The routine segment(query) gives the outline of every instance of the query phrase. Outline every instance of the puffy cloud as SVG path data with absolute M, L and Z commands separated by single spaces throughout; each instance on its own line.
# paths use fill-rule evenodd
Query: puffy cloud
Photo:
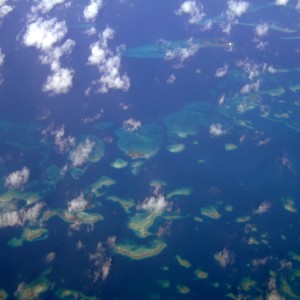
M 6 177 L 5 182 L 5 187 L 15 189 L 22 189 L 27 182 L 28 182 L 30 173 L 29 169 L 27 167 L 23 167 L 22 170 L 13 172 Z
M 95 142 L 91 141 L 90 139 L 86 138 L 85 140 L 78 145 L 75 149 L 71 151 L 70 156 L 70 158 L 74 167 L 77 167 L 82 165 L 88 161 L 89 157 L 89 156 L 93 150 L 94 146 L 95 146 Z
M 67 27 L 65 21 L 59 22 L 54 18 L 47 20 L 42 19 L 44 18 L 39 18 L 32 23 L 28 25 L 25 33 L 23 37 L 23 41 L 26 46 L 33 46 L 38 49 L 46 51 L 53 47 L 57 43 L 63 39 L 67 32 Z
M 0 228 L 2 227 L 23 226 L 27 221 L 36 222 L 38 217 L 40 216 L 42 210 L 45 205 L 44 203 L 37 203 L 32 206 L 28 208 L 23 208 L 19 210 L 7 211 L 3 213 L 0 214 Z
M 65 21 L 58 22 L 56 18 L 45 20 L 42 18 L 38 18 L 28 25 L 25 33 L 23 37 L 23 41 L 26 46 L 32 46 L 42 51 L 40 58 L 41 62 L 50 66 L 52 73 L 47 78 L 43 86 L 43 91 L 49 93 L 50 95 L 54 95 L 66 93 L 71 89 L 73 82 L 74 71 L 71 69 L 61 67 L 60 60 L 63 55 L 70 55 L 75 45 L 74 41 L 70 39 L 66 40 L 61 46 L 57 46 L 57 43 L 61 41 L 65 36 L 67 32 L 67 27 Z
M 300 11 L 300 0 L 298 0 L 297 4 L 296 5 L 296 10 Z
M 75 213 L 80 212 L 84 210 L 88 207 L 89 204 L 84 198 L 82 193 L 80 196 L 74 199 L 69 202 L 68 203 L 68 212 L 71 213 Z
M 221 25 L 225 33 L 230 33 L 232 26 L 233 25 L 237 23 L 237 18 L 241 16 L 247 11 L 249 7 L 249 3 L 245 1 L 241 1 L 229 0 L 227 3 L 227 9 L 226 13 L 227 17 L 227 22 L 226 22 L 222 24 Z
M 140 128 L 141 126 L 141 122 L 136 120 L 132 118 L 129 119 L 123 122 L 123 127 L 125 131 L 133 132 Z
M 275 5 L 280 6 L 284 6 L 288 4 L 289 0 L 276 0 Z
M 233 16 L 238 17 L 242 16 L 248 9 L 249 7 L 249 3 L 245 1 L 240 1 L 230 0 L 227 2 L 228 8 L 227 14 L 228 12 L 228 14 Z
M 262 23 L 264 24 L 258 24 L 255 29 L 255 32 L 257 36 L 262 37 L 266 35 L 267 35 L 269 29 L 269 25 L 266 23 Z
M 94 21 L 98 14 L 100 9 L 101 9 L 103 3 L 102 0 L 90 0 L 90 1 L 89 5 L 85 7 L 83 14 L 86 21 Z
M 221 135 L 225 135 L 229 132 L 228 131 L 222 124 L 218 123 L 215 123 L 211 125 L 209 129 L 210 136 L 214 137 L 223 136 Z
M 7 0 L 0 0 L 0 21 L 3 18 L 13 10 L 15 8 L 11 5 L 8 5 L 6 4 Z
M 46 82 L 43 86 L 43 90 L 44 92 L 48 92 L 52 95 L 60 94 L 69 92 L 72 86 L 72 81 L 74 73 L 74 71 L 69 69 L 63 68 L 61 68 L 55 72 L 47 77 L 47 81 Z
M 203 7 L 199 2 L 199 4 L 194 0 L 190 0 L 183 2 L 179 9 L 175 11 L 175 14 L 180 15 L 189 15 L 189 17 L 188 22 L 191 24 L 196 24 L 200 22 L 203 18 L 205 15 L 205 13 L 203 11 Z
M 117 49 L 117 53 L 115 55 L 108 47 L 108 41 L 114 37 L 114 31 L 110 28 L 106 28 L 99 36 L 100 40 L 90 45 L 91 54 L 88 58 L 88 64 L 97 66 L 100 73 L 100 79 L 93 82 L 95 84 L 100 85 L 98 92 L 103 93 L 107 93 L 111 89 L 120 89 L 124 91 L 128 90 L 130 86 L 130 82 L 129 78 L 126 73 L 122 75 L 120 73 L 121 62 L 121 58 L 120 49 Z
M 38 4 L 33 6 L 31 9 L 32 13 L 36 13 L 40 11 L 40 12 L 45 13 L 47 13 L 53 9 L 53 7 L 59 4 L 61 4 L 65 2 L 65 0 L 35 0 Z
M 215 77 L 219 77 L 218 78 L 225 76 L 228 71 L 228 66 L 226 63 L 224 66 L 217 69 L 215 73 Z
M 144 210 L 148 212 L 156 211 L 158 212 L 162 211 L 166 208 L 168 204 L 164 196 L 160 194 L 161 195 L 155 196 L 147 197 L 144 201 L 137 206 L 137 209 L 140 210 Z

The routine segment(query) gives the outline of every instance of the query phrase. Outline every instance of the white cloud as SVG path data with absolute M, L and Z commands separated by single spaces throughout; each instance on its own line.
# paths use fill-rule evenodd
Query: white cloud
M 61 153 L 65 153 L 69 151 L 72 146 L 74 146 L 75 142 L 76 139 L 74 137 L 70 136 L 65 137 L 65 129 L 63 124 L 59 129 L 55 130 L 51 130 L 50 134 L 55 137 L 55 144 L 60 154 Z
M 7 211 L 3 213 L 0 214 L 0 228 L 2 227 L 23 226 L 27 221 L 36 222 L 37 219 L 41 213 L 42 210 L 45 205 L 44 203 L 37 203 L 32 206 L 28 208 L 23 208 L 19 210 Z
M 95 27 L 94 26 L 84 31 L 85 34 L 89 36 L 95 35 L 97 32 Z
M 231 32 L 232 25 L 236 24 L 237 22 L 237 18 L 242 16 L 248 9 L 249 7 L 249 3 L 245 1 L 241 1 L 229 0 L 227 3 L 227 12 L 226 10 L 227 21 L 224 23 L 222 23 L 220 24 L 224 32 L 228 34 Z
M 258 24 L 255 29 L 255 32 L 257 36 L 262 37 L 268 34 L 269 26 L 267 23 L 262 23 L 264 24 Z
M 129 119 L 123 122 L 123 127 L 125 131 L 133 132 L 140 128 L 141 126 L 141 122 L 136 120 L 132 118 Z
M 141 203 L 137 206 L 137 209 L 140 210 L 144 210 L 148 212 L 156 211 L 159 212 L 163 211 L 167 206 L 168 204 L 165 198 L 161 193 L 160 195 L 148 197 Z
M 74 167 L 77 167 L 82 165 L 88 161 L 89 157 L 89 156 L 93 150 L 94 146 L 95 146 L 95 142 L 91 141 L 91 140 L 87 138 L 82 142 L 74 149 L 70 152 L 70 160 L 71 160 Z
M 46 51 L 53 47 L 57 43 L 63 39 L 67 32 L 67 27 L 65 21 L 59 22 L 54 18 L 47 20 L 42 19 L 44 18 L 39 18 L 34 22 L 28 25 L 25 33 L 23 37 L 23 41 L 26 46 L 33 46 L 38 49 Z
M 297 4 L 296 5 L 296 10 L 300 11 L 300 0 L 298 0 Z
M 240 1 L 230 0 L 227 2 L 228 8 L 227 14 L 237 17 L 239 17 L 243 15 L 248 9 L 249 7 L 249 3 L 245 1 Z
M 28 25 L 25 33 L 23 37 L 23 41 L 26 46 L 31 46 L 35 47 L 41 51 L 40 59 L 42 63 L 50 66 L 52 73 L 48 76 L 46 81 L 43 86 L 43 91 L 53 95 L 61 94 L 69 92 L 72 87 L 74 72 L 72 69 L 61 67 L 60 59 L 64 55 L 70 55 L 75 45 L 74 41 L 70 39 L 66 40 L 62 45 L 58 46 L 57 43 L 61 41 L 65 36 L 67 32 L 67 27 L 65 21 L 58 22 L 56 18 L 46 20 L 42 18 L 38 18 Z
M 260 87 L 260 82 L 258 79 L 256 82 L 245 84 L 240 91 L 243 95 L 244 94 L 251 92 L 258 92 Z
M 284 6 L 288 4 L 289 0 L 276 0 L 275 5 L 280 6 Z
M 15 8 L 11 5 L 8 5 L 6 4 L 7 0 L 0 0 L 0 21 L 3 18 L 13 10 Z
M 4 52 L 3 54 L 1 47 L 0 50 L 0 67 L 4 64 L 5 56 Z M 3 81 L 1 74 L 0 72 L 0 86 Z
M 180 15 L 185 15 L 183 14 L 189 15 L 189 17 L 188 22 L 191 24 L 196 24 L 200 22 L 203 18 L 205 15 L 205 13 L 203 11 L 203 7 L 199 2 L 199 4 L 194 0 L 190 0 L 183 2 L 179 9 L 175 11 L 175 14 Z
M 75 213 L 80 212 L 84 210 L 88 207 L 89 204 L 84 198 L 82 193 L 80 196 L 74 199 L 69 202 L 68 203 L 68 212 L 71 213 Z
M 23 167 L 22 170 L 13 172 L 6 177 L 5 182 L 5 187 L 15 189 L 22 189 L 27 182 L 28 182 L 30 173 L 29 169 L 27 167 Z
M 176 48 L 173 50 L 168 50 L 165 55 L 165 59 L 168 60 L 179 59 L 181 63 L 182 62 L 183 62 L 187 59 L 193 56 L 197 53 L 199 49 L 199 45 L 193 43 L 193 39 L 190 39 L 188 42 L 188 46 L 186 47 L 180 47 Z
M 215 123 L 211 125 L 209 129 L 209 132 L 212 137 L 216 137 L 220 136 L 225 135 L 229 132 L 228 131 L 222 124 L 218 123 Z
M 90 1 L 89 5 L 85 7 L 83 14 L 86 21 L 94 21 L 96 18 L 98 14 L 100 9 L 101 9 L 103 3 L 102 0 L 90 0 Z
M 46 13 L 50 12 L 53 8 L 55 6 L 59 4 L 65 3 L 63 2 L 66 0 L 35 0 L 38 4 L 32 7 L 31 9 L 32 13 L 36 13 L 40 11 L 40 12 L 45 13 Z
M 228 71 L 228 66 L 226 63 L 224 66 L 217 69 L 215 73 L 215 77 L 219 77 L 218 78 L 225 76 Z
M 72 83 L 74 72 L 73 70 L 65 68 L 60 68 L 60 69 L 56 71 L 52 74 L 47 77 L 47 81 L 46 82 L 43 86 L 43 90 L 44 92 L 48 92 L 52 95 L 60 94 L 69 92 L 72 86 Z
M 117 54 L 114 54 L 108 47 L 108 41 L 114 37 L 114 31 L 110 28 L 106 28 L 103 32 L 99 34 L 100 40 L 90 45 L 91 54 L 88 58 L 88 64 L 97 66 L 100 73 L 101 74 L 99 79 L 93 82 L 95 84 L 100 85 L 98 92 L 103 93 L 107 93 L 111 89 L 120 89 L 124 91 L 128 90 L 130 86 L 130 82 L 129 78 L 126 73 L 122 75 L 120 73 L 121 62 L 121 58 L 120 49 L 117 49 Z
M 173 74 L 171 74 L 167 80 L 166 82 L 169 84 L 173 84 L 176 80 L 176 76 Z

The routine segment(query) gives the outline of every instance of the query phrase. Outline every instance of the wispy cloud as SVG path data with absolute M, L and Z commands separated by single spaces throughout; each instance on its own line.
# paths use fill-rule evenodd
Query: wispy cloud
M 138 121 L 132 118 L 129 119 L 123 122 L 123 127 L 125 131 L 133 132 L 137 130 L 142 126 L 140 121 Z
M 34 2 L 38 4 L 32 6 L 31 8 L 31 12 L 33 13 L 37 13 L 40 12 L 45 14 L 46 13 L 50 12 L 56 5 L 61 4 L 65 2 L 65 0 L 35 0 Z
M 227 74 L 228 70 L 228 65 L 226 64 L 224 64 L 224 66 L 217 69 L 215 73 L 215 77 L 219 78 L 225 76 Z
M 2 18 L 3 18 L 12 11 L 13 11 L 14 7 L 14 6 L 6 4 L 7 2 L 7 0 L 0 0 L 0 23 Z
M 90 139 L 87 138 L 82 142 L 74 149 L 70 152 L 70 159 L 74 167 L 78 167 L 81 166 L 88 161 L 89 157 L 93 150 L 95 146 L 95 142 L 90 140 Z
M 275 5 L 280 6 L 284 6 L 288 4 L 289 0 L 276 0 Z
M 4 52 L 3 54 L 1 47 L 0 50 L 0 67 L 4 64 L 5 56 Z M 3 81 L 3 79 L 1 73 L 0 74 L 0 86 Z

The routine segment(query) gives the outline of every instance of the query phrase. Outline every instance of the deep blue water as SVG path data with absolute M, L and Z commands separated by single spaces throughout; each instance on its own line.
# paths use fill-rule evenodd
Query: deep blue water
M 82 13 L 87 3 L 70 2 L 70 8 L 61 3 L 47 13 L 30 18 L 28 14 L 35 2 L 14 2 L 15 9 L 0 20 L 0 53 L 6 54 L 0 71 L 3 81 L 0 87 L 0 128 L 2 144 L 0 149 L 1 195 L 8 191 L 41 193 L 40 203 L 45 203 L 45 207 L 35 218 L 25 221 L 22 214 L 36 204 L 26 205 L 23 194 L 0 204 L 0 288 L 9 293 L 9 299 L 56 299 L 55 292 L 59 289 L 71 289 L 97 299 L 245 299 L 299 299 L 300 242 L 298 233 L 299 219 L 299 133 L 300 129 L 299 90 L 292 85 L 299 84 L 299 11 L 294 0 L 281 7 L 271 3 L 263 9 L 258 1 L 251 1 L 242 15 L 228 18 L 230 3 L 236 7 L 247 5 L 246 1 L 192 1 L 185 2 L 204 9 L 206 16 L 196 24 L 188 23 L 189 14 L 180 16 L 175 13 L 185 1 L 112 1 L 104 3 L 95 19 L 89 22 L 84 20 Z M 87 65 L 91 45 L 100 40 L 103 30 L 109 27 L 115 30 L 115 36 L 108 41 L 106 62 L 110 56 L 120 58 L 119 74 L 128 76 L 131 87 L 126 91 L 111 87 L 107 93 L 97 93 L 93 83 L 103 75 L 103 68 Z M 125 126 L 123 122 L 131 118 L 141 122 L 142 128 L 149 123 L 158 124 L 162 139 L 152 157 L 133 159 L 120 145 L 116 130 Z M 77 43 L 71 53 L 60 58 L 60 67 L 73 69 L 72 87 L 65 93 L 54 95 L 43 91 L 43 86 L 51 72 L 49 64 L 42 64 L 40 57 L 58 49 L 67 38 Z M 150 185 L 153 180 L 165 181 L 160 190 L 167 206 L 149 229 L 149 237 L 139 237 L 126 225 L 138 211 L 138 205 L 151 196 L 158 196 Z M 28 25 L 40 19 L 48 20 L 54 17 L 65 22 L 68 29 L 62 40 L 46 50 L 26 46 L 22 41 Z M 43 222 L 45 212 L 59 209 L 67 213 L 69 202 L 82 195 L 88 204 L 84 212 L 101 214 L 105 219 L 92 225 L 81 224 L 78 230 L 69 229 L 71 224 L 56 216 Z M 78 145 L 78 141 L 92 135 L 103 141 L 105 147 L 103 157 L 95 162 L 86 160 L 80 167 L 84 173 L 76 180 L 71 174 L 74 164 L 69 155 Z M 108 246 L 107 239 L 112 236 L 116 237 L 116 244 L 133 243 L 145 247 L 156 239 L 168 246 L 159 254 L 146 259 L 134 260 L 116 253 L 115 246 Z M 35 298 L 17 297 L 15 293 L 20 283 L 33 284 L 48 267 L 53 268 L 46 277 L 50 283 L 47 290 Z M 20 247 L 9 247 L 8 240 L 21 236 L 24 229 L 31 226 L 46 228 L 49 232 L 48 239 L 26 242 Z M 169 61 L 159 44 L 162 40 L 169 41 L 170 49 L 178 53 L 191 50 L 184 41 L 198 49 L 186 59 L 178 56 Z M 77 142 L 60 154 L 55 143 L 55 132 L 63 126 L 65 130 L 63 138 L 74 137 Z M 30 171 L 30 177 L 20 187 L 11 187 L 6 183 L 10 175 L 21 170 L 25 165 Z M 113 178 L 117 184 L 100 189 L 103 195 L 97 196 L 88 188 L 102 176 Z M 131 155 L 144 153 L 148 137 L 138 129 L 130 134 L 138 144 Z M 45 171 L 51 165 L 66 171 L 54 185 L 49 185 Z M 133 205 L 128 214 L 119 204 L 105 199 L 110 195 L 133 199 Z M 93 281 L 93 273 L 100 271 L 106 258 L 112 261 L 107 278 Z M 224 250 L 230 253 L 230 260 L 223 266 L 215 259 L 215 255 Z M 216 220 L 200 213 L 202 209 L 213 206 L 220 214 Z M 5 216 L 18 211 L 21 224 L 9 225 Z M 168 193 L 181 188 L 190 188 L 192 193 L 168 198 Z M 90 259 L 100 241 L 103 247 L 98 264 Z M 122 169 L 112 168 L 111 163 L 117 158 L 121 158 L 129 163 Z M 263 23 L 269 28 L 266 36 L 257 36 L 254 29 Z M 181 153 L 171 153 L 167 147 L 172 144 L 183 144 L 185 148 Z M 208 273 L 208 279 L 197 279 L 193 272 L 199 268 Z M 187 269 L 177 263 L 176 254 L 191 263 Z M 138 173 L 133 175 L 131 167 L 136 160 L 143 163 Z M 222 134 L 214 136 L 209 131 L 216 124 L 221 126 Z M 284 205 L 287 198 L 293 199 L 294 212 Z M 84 31 L 94 25 L 97 33 L 89 37 Z M 45 257 L 51 252 L 55 253 L 55 260 L 45 264 Z M 229 68 L 222 77 L 215 77 L 217 69 Z M 266 211 L 254 213 L 263 202 L 268 204 Z M 230 33 L 224 33 L 222 25 L 232 22 Z M 210 30 L 202 29 L 207 20 L 214 22 Z M 181 294 L 177 286 L 187 286 L 188 294 Z M 218 38 L 221 47 L 206 47 Z M 158 280 L 168 280 L 169 288 L 161 287 Z M 235 144 L 236 150 L 226 151 L 225 144 Z M 254 284 L 249 288 L 241 283 L 243 279 Z M 171 74 L 176 77 L 173 83 L 166 83 Z M 241 224 L 237 219 L 245 216 L 250 218 Z M 180 136 L 183 131 L 194 131 L 186 137 Z M 85 246 L 81 249 L 75 248 L 79 240 Z M 241 90 L 248 84 L 251 88 L 246 93 Z M 172 124 L 167 124 L 168 116 L 173 115 Z M 257 48 L 258 42 L 265 43 L 262 49 Z M 161 229 L 166 230 L 162 236 L 158 234 Z M 286 33 L 286 28 L 295 30 Z

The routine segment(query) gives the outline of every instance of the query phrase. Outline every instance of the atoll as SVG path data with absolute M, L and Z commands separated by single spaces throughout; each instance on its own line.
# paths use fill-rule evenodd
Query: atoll
M 116 244 L 114 248 L 114 253 L 122 255 L 128 257 L 134 260 L 139 260 L 149 258 L 157 255 L 163 251 L 163 249 L 168 245 L 162 241 L 158 240 L 154 240 L 154 241 L 150 243 L 151 244 L 147 246 L 143 245 L 139 245 L 132 243 Z

